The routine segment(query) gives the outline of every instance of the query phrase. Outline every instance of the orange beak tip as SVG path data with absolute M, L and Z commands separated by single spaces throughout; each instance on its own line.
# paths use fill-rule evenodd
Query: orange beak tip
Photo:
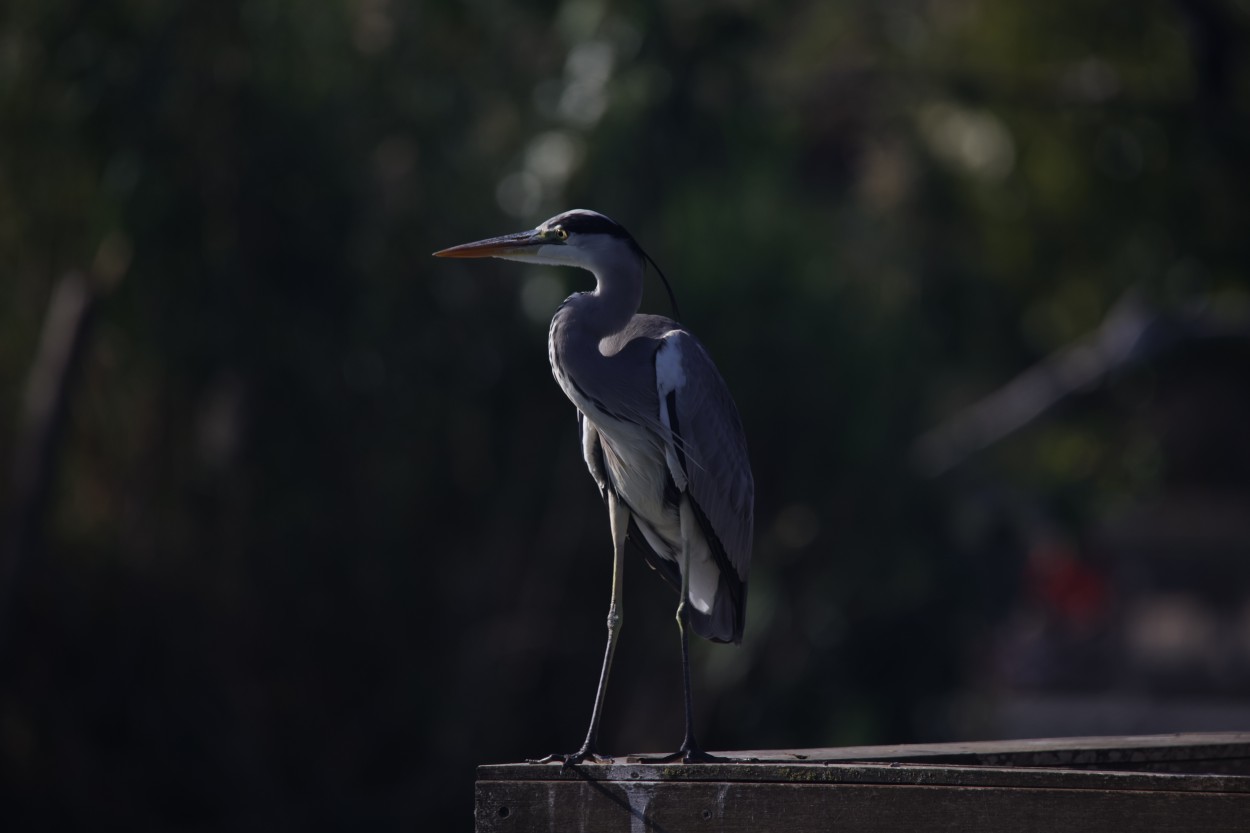
M 483 258 L 504 256 L 531 248 L 542 241 L 531 232 L 522 232 L 458 245 L 434 252 L 433 256 L 445 258 Z

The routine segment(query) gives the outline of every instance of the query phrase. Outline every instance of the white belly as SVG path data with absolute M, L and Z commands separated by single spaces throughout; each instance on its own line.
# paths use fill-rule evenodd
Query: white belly
M 659 557 L 676 563 L 685 572 L 682 553 L 683 532 L 680 507 L 664 500 L 665 487 L 668 476 L 665 454 L 659 438 L 636 425 L 601 419 L 594 423 L 599 431 L 609 476 L 618 495 L 631 509 L 638 526 L 647 542 Z M 697 523 L 687 523 L 689 601 L 696 609 L 706 614 L 711 612 L 720 578 L 719 570 L 706 539 Z
M 638 426 L 601 419 L 595 422 L 600 435 L 609 476 L 617 493 L 641 521 L 663 540 L 660 546 L 653 545 L 659 556 L 679 561 L 681 534 L 680 516 L 677 507 L 664 502 L 665 486 L 668 475 L 664 453 L 658 437 Z

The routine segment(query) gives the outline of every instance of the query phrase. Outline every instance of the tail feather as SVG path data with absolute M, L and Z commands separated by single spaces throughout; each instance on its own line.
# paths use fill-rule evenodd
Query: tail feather
M 692 605 L 688 605 L 691 625 L 695 633 L 704 638 L 715 642 L 741 644 L 745 626 L 745 607 L 747 584 L 737 579 L 736 574 L 727 575 L 723 567 L 720 572 L 716 600 L 710 613 L 702 613 Z M 641 552 L 646 563 L 657 572 L 674 591 L 680 593 L 681 583 L 680 570 L 676 562 L 659 557 L 646 542 L 635 522 L 631 522 L 631 528 L 628 540 L 633 541 Z

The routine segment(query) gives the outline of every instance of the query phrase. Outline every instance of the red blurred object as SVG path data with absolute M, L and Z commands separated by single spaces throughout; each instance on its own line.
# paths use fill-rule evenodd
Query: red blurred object
M 1066 542 L 1047 541 L 1034 546 L 1029 555 L 1029 564 L 1026 578 L 1030 591 L 1041 600 L 1047 609 L 1068 625 L 1079 628 L 1089 627 L 1103 618 L 1107 610 L 1110 593 L 1107 580 L 1103 574 L 1080 559 L 1074 548 Z

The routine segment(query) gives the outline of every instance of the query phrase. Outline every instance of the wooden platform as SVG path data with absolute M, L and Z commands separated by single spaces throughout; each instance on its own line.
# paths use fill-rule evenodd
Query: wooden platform
M 565 768 L 559 764 L 506 764 L 479 766 L 474 809 L 478 833 L 542 831 L 612 833 L 714 831 L 727 833 L 901 831 L 1051 831 L 1062 830 L 1123 831 L 1250 832 L 1250 736 L 1249 732 L 1128 737 L 1103 737 L 825 749 L 716 753 L 741 759 L 721 764 L 679 765 L 648 763 L 644 756 L 616 758 L 612 763 Z

